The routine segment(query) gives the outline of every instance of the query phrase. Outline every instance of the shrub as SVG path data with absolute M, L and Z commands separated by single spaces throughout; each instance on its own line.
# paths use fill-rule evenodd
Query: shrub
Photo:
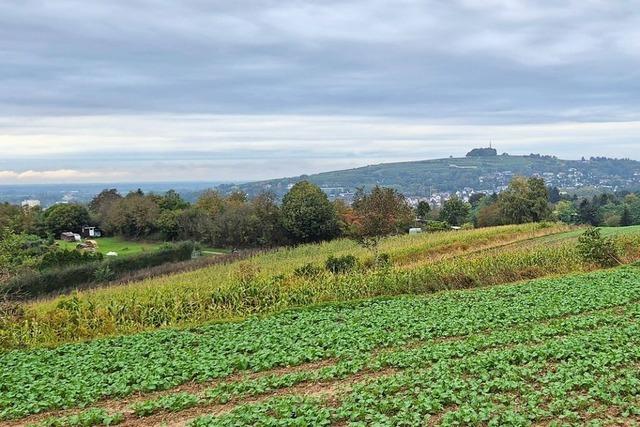
M 124 275 L 129 272 L 156 266 L 163 264 L 191 259 L 195 246 L 193 242 L 184 242 L 165 247 L 159 250 L 132 256 L 99 261 L 88 262 L 83 264 L 75 264 L 36 271 L 26 271 L 3 284 L 3 290 L 11 297 L 33 297 L 48 293 L 89 283 L 93 283 L 113 280 Z
M 446 222 L 440 221 L 435 221 L 431 220 L 426 222 L 426 224 L 424 228 L 427 232 L 431 232 L 448 230 L 449 228 Z
M 603 267 L 607 267 L 622 264 L 618 257 L 618 253 L 614 239 L 602 237 L 599 228 L 589 228 L 579 237 L 578 242 L 577 249 L 583 261 L 587 263 L 594 263 Z
M 323 270 L 321 267 L 314 265 L 310 263 L 304 265 L 295 269 L 293 273 L 294 276 L 297 277 L 310 279 L 315 278 L 321 275 Z
M 339 274 L 346 273 L 353 270 L 357 264 L 357 258 L 352 255 L 347 255 L 336 257 L 332 255 L 327 258 L 325 264 L 325 268 L 329 271 L 334 274 Z
M 103 260 L 103 254 L 101 253 L 83 252 L 75 250 L 68 250 L 64 249 L 62 250 L 56 250 L 48 252 L 44 255 L 40 263 L 39 268 L 41 270 L 75 264 L 82 264 Z
M 114 271 L 110 268 L 109 264 L 104 264 L 97 268 L 94 273 L 94 281 L 100 283 L 104 282 L 108 282 L 115 279 L 116 275 Z
M 391 257 L 388 253 L 382 253 L 377 256 L 375 260 L 375 266 L 382 269 L 386 268 L 390 268 L 393 264 Z

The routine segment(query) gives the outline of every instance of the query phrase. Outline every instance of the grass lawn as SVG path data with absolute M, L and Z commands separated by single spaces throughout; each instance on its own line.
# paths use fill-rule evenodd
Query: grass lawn
M 216 255 L 227 254 L 231 252 L 229 249 L 220 248 L 208 247 L 202 247 L 202 251 L 203 255 L 207 256 L 208 255 Z
M 128 256 L 155 250 L 162 246 L 163 242 L 148 242 L 127 240 L 120 237 L 105 237 L 94 239 L 99 244 L 98 251 L 104 254 L 112 251 L 118 253 L 118 256 Z M 203 247 L 202 252 L 204 256 L 225 254 L 230 253 L 229 249 L 210 247 Z M 75 249 L 78 242 L 69 242 L 61 240 L 57 240 L 58 245 L 64 249 Z
M 598 227 L 601 231 L 601 236 L 635 235 L 640 234 L 640 224 L 635 226 L 619 227 Z M 577 239 L 585 231 L 586 227 L 581 227 L 581 228 L 564 233 L 560 233 L 548 236 L 544 236 L 538 239 L 538 241 L 542 241 L 550 243 L 567 240 L 568 239 Z
M 104 254 L 112 251 L 118 253 L 118 256 L 126 256 L 138 254 L 144 252 L 156 250 L 164 243 L 160 242 L 150 242 L 132 241 L 126 240 L 120 237 L 105 237 L 94 239 L 98 244 L 98 251 Z M 62 249 L 75 249 L 77 244 L 76 242 L 70 242 L 59 240 L 56 241 Z

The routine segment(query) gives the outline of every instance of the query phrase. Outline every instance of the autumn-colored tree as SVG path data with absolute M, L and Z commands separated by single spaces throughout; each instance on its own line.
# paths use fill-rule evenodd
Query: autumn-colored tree
M 414 213 L 403 195 L 394 189 L 376 186 L 369 194 L 362 189 L 358 189 L 352 205 L 354 215 L 349 230 L 350 237 L 373 251 L 377 260 L 378 254 L 378 246 L 380 238 L 401 232 L 410 227 L 414 221 Z

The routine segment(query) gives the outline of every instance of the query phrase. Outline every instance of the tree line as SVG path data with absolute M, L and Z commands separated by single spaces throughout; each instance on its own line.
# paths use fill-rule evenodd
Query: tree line
M 294 184 L 279 203 L 272 193 L 264 193 L 250 199 L 241 191 L 225 195 L 213 190 L 207 190 L 193 203 L 187 203 L 175 190 L 162 194 L 148 193 L 138 190 L 121 196 L 116 189 L 104 189 L 88 205 L 72 204 L 59 204 L 44 210 L 37 208 L 23 208 L 8 204 L 0 204 L 0 269 L 9 270 L 19 265 L 27 265 L 54 247 L 53 241 L 64 232 L 80 232 L 84 225 L 98 226 L 106 235 L 115 235 L 130 239 L 177 241 L 191 240 L 207 246 L 231 248 L 273 247 L 323 241 L 341 237 L 351 238 L 364 245 L 375 249 L 378 239 L 383 236 L 407 232 L 410 227 L 419 227 L 427 231 L 449 229 L 453 227 L 470 228 L 553 220 L 574 224 L 620 226 L 640 224 L 640 195 L 633 193 L 605 193 L 590 199 L 564 195 L 556 188 L 547 188 L 543 179 L 517 177 L 512 180 L 507 189 L 497 194 L 474 194 L 466 201 L 452 196 L 439 207 L 434 207 L 425 201 L 412 208 L 404 196 L 395 189 L 376 187 L 370 191 L 358 190 L 352 203 L 348 204 L 341 200 L 331 201 L 317 185 L 304 181 Z

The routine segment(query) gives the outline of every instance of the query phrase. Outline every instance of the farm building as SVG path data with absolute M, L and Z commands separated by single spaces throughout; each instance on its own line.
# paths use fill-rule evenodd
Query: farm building
M 92 226 L 84 226 L 82 229 L 82 236 L 86 238 L 90 238 L 101 237 L 102 233 L 100 229 L 96 227 Z
M 63 232 L 60 237 L 62 241 L 63 240 L 65 241 L 74 242 L 81 241 L 81 236 L 78 234 L 71 232 Z

